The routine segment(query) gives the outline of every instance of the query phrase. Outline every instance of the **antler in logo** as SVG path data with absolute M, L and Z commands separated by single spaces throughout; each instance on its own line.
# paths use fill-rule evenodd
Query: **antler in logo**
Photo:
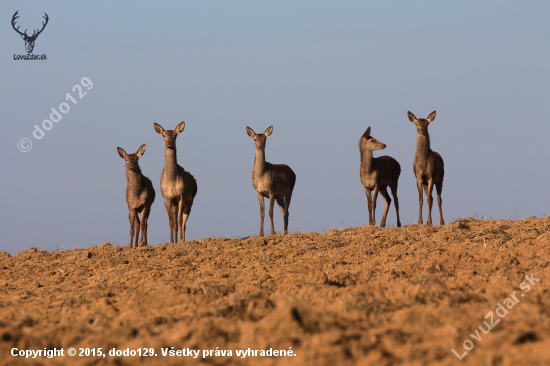
M 43 22 L 42 30 L 35 30 L 31 36 L 27 35 L 27 30 L 23 33 L 19 31 L 19 25 L 16 29 L 16 20 L 19 16 L 18 15 L 18 11 L 12 16 L 12 26 L 15 31 L 20 34 L 22 38 L 25 42 L 25 46 L 28 54 L 32 53 L 36 39 L 38 36 L 44 29 L 48 22 L 49 18 L 45 12 L 45 22 Z

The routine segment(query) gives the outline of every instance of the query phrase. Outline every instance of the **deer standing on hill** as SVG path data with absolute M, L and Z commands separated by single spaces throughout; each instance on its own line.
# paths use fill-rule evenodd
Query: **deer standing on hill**
M 197 183 L 193 176 L 187 171 L 177 164 L 176 143 L 176 137 L 185 129 L 185 122 L 181 122 L 174 130 L 165 130 L 159 124 L 154 123 L 155 131 L 163 136 L 165 144 L 165 164 L 161 176 L 161 189 L 169 219 L 170 235 L 170 243 L 177 243 L 178 227 L 180 231 L 180 242 L 185 242 L 186 223 L 191 211 L 194 199 L 197 192 Z
M 377 158 L 373 158 L 372 150 L 382 150 L 386 148 L 386 145 L 375 139 L 370 134 L 371 128 L 370 125 L 362 136 L 359 144 L 361 156 L 360 175 L 361 181 L 365 188 L 368 203 L 369 219 L 369 224 L 374 226 L 376 225 L 375 216 L 376 203 L 378 192 L 383 196 L 386 202 L 385 208 L 380 227 L 385 227 L 387 215 L 391 201 L 386 188 L 390 187 L 393 198 L 396 211 L 397 221 L 397 227 L 401 227 L 399 215 L 399 204 L 397 194 L 398 181 L 400 174 L 400 164 L 393 158 L 389 156 L 382 156 Z M 371 197 L 371 191 L 375 191 L 373 197 Z
M 270 204 L 269 212 L 271 224 L 271 234 L 275 234 L 273 218 L 273 213 L 274 201 L 276 200 L 284 219 L 284 234 L 287 234 L 288 227 L 289 207 L 293 190 L 296 180 L 296 176 L 292 169 L 288 166 L 283 164 L 272 164 L 265 161 L 265 147 L 267 137 L 271 135 L 273 130 L 273 126 L 269 126 L 263 134 L 256 134 L 250 127 L 246 127 L 247 134 L 254 140 L 256 151 L 254 165 L 252 175 L 252 183 L 257 193 L 260 206 L 260 229 L 259 236 L 263 236 L 265 210 L 264 201 L 264 197 L 269 198 Z
M 417 150 L 415 154 L 413 167 L 417 182 L 417 187 L 419 195 L 419 213 L 418 224 L 423 224 L 422 216 L 423 198 L 423 186 L 427 196 L 428 214 L 427 225 L 432 225 L 431 213 L 433 201 L 432 195 L 433 185 L 436 187 L 440 218 L 440 225 L 445 225 L 442 212 L 442 201 L 441 196 L 444 174 L 444 163 L 442 157 L 436 152 L 431 150 L 430 145 L 430 139 L 428 131 L 428 125 L 435 119 L 436 111 L 434 111 L 425 119 L 417 119 L 414 114 L 409 111 L 408 116 L 411 122 L 415 124 L 417 128 Z
M 122 148 L 117 147 L 118 154 L 126 161 L 126 171 L 127 181 L 126 198 L 129 210 L 130 232 L 130 239 L 129 246 L 132 247 L 134 235 L 136 232 L 135 241 L 135 246 L 138 247 L 140 231 L 141 229 L 141 238 L 143 245 L 147 246 L 147 223 L 150 210 L 155 198 L 155 192 L 151 180 L 143 175 L 139 166 L 138 159 L 144 154 L 146 147 L 144 143 L 135 154 L 127 154 Z M 141 213 L 141 222 L 140 224 L 139 213 Z

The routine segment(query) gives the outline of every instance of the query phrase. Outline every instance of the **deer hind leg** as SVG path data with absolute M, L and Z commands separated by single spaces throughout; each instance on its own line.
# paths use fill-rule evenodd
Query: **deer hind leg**
M 270 193 L 269 196 L 269 205 L 270 203 L 269 211 L 271 226 L 271 232 L 270 232 L 272 235 L 276 234 L 274 227 L 273 212 L 274 205 L 275 201 L 275 195 L 274 193 Z
M 394 199 L 394 205 L 396 210 L 397 222 L 397 227 L 401 227 L 401 224 L 399 214 L 399 203 L 397 195 L 397 182 L 390 185 L 391 192 Z
M 380 191 L 381 196 L 382 195 L 386 202 L 384 211 L 382 219 L 380 226 L 382 228 L 386 226 L 386 220 L 388 211 L 391 204 L 391 199 L 387 191 L 387 187 L 383 187 Z
M 417 185 L 419 196 L 419 210 L 418 225 L 423 224 L 422 214 L 423 202 L 423 195 L 422 180 L 417 180 Z
M 372 213 L 373 211 L 372 202 L 371 191 L 365 187 L 365 191 L 367 198 L 368 205 L 369 221 L 369 225 L 373 225 L 373 217 Z
M 277 196 L 276 201 L 282 213 L 284 221 L 284 229 L 283 233 L 287 235 L 288 217 L 288 205 L 287 203 L 288 201 L 285 196 L 281 198 Z
M 146 207 L 142 210 L 141 215 L 142 219 L 141 226 L 142 234 L 141 238 L 142 242 L 142 245 L 146 246 L 148 245 L 147 240 L 147 226 L 148 218 L 150 211 L 150 207 Z
M 264 197 L 259 193 L 257 193 L 260 207 L 260 227 L 259 236 L 264 236 L 264 226 L 265 208 Z
M 135 216 L 136 214 L 134 210 L 132 209 L 130 209 L 128 219 L 129 217 L 130 227 L 130 239 L 129 244 L 130 248 L 132 247 L 133 243 L 135 228 Z M 139 236 L 139 231 L 138 234 Z
M 284 225 L 284 233 L 287 234 L 288 230 L 289 212 L 289 208 L 291 200 L 292 195 L 292 191 L 290 191 L 285 197 L 285 206 Z
M 185 241 L 186 227 L 186 223 L 190 214 L 193 202 L 194 201 L 190 201 L 190 202 L 185 203 L 183 210 L 183 218 L 182 229 L 183 239 L 181 240 Z
M 432 195 L 433 187 L 433 180 L 428 180 L 428 185 L 424 187 L 426 192 L 428 207 L 428 214 L 427 225 L 430 226 L 432 225 L 431 210 L 432 212 L 433 199 Z
M 185 242 L 185 239 L 184 224 L 183 220 L 184 202 L 182 197 L 178 202 L 176 217 L 177 217 L 177 223 L 176 230 L 181 230 L 180 231 L 180 241 L 178 242 Z M 176 237 L 177 235 L 177 231 L 176 232 Z
M 442 212 L 442 202 L 441 195 L 443 182 L 442 181 L 435 183 L 437 195 L 437 200 L 439 209 L 440 219 L 440 225 L 445 225 Z

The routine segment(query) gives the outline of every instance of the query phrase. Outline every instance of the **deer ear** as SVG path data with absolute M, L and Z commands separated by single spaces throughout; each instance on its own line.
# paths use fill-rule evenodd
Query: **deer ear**
M 136 153 L 136 155 L 138 158 L 142 156 L 145 152 L 146 148 L 146 144 L 141 145 L 140 147 Z
M 409 111 L 407 112 L 409 120 L 414 123 L 415 123 L 416 119 L 417 120 L 414 114 Z
M 426 121 L 427 119 L 428 123 L 432 122 L 435 118 L 436 114 L 436 111 L 434 111 L 427 117 Z
M 122 148 L 118 147 L 117 146 L 117 150 L 121 158 L 126 159 L 127 154 L 126 153 Z
M 273 126 L 270 126 L 265 130 L 264 135 L 266 136 L 270 136 L 272 134 L 273 130 Z
M 154 124 L 154 128 L 157 133 L 162 134 L 165 132 L 165 131 L 162 126 L 161 126 L 155 122 Z
M 182 133 L 185 127 L 185 123 L 183 120 L 174 130 L 177 134 L 181 133 L 181 131 Z
M 250 137 L 254 137 L 252 136 L 255 135 L 255 133 L 253 129 L 247 126 L 246 129 L 247 133 Z
M 368 138 L 370 136 L 371 128 L 370 126 L 369 126 L 363 135 L 363 137 Z

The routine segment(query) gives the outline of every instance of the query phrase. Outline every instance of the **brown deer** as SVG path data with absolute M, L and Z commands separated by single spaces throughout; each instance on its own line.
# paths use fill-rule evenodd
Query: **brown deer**
M 132 247 L 134 235 L 136 232 L 135 241 L 135 246 L 139 246 L 139 237 L 141 229 L 141 238 L 143 245 L 147 246 L 147 223 L 152 204 L 155 198 L 155 192 L 151 180 L 143 175 L 139 166 L 138 159 L 144 154 L 146 147 L 144 143 L 135 154 L 127 154 L 122 148 L 117 147 L 118 154 L 126 161 L 126 171 L 127 181 L 126 198 L 129 210 L 130 232 L 130 241 L 129 246 Z M 141 213 L 141 222 L 140 224 L 139 213 Z
M 247 134 L 254 139 L 256 151 L 254 165 L 252 175 L 252 184 L 257 192 L 260 208 L 260 229 L 259 236 L 264 236 L 264 218 L 265 214 L 264 197 L 269 198 L 270 204 L 269 212 L 271 224 L 271 234 L 275 234 L 273 218 L 273 213 L 274 201 L 276 200 L 284 219 L 284 234 L 287 234 L 288 227 L 289 207 L 293 190 L 296 180 L 296 176 L 292 169 L 288 166 L 283 164 L 272 164 L 265 161 L 265 147 L 267 137 L 271 135 L 273 131 L 273 126 L 269 126 L 263 134 L 256 134 L 250 127 L 246 127 Z
M 177 164 L 176 143 L 176 137 L 185 129 L 185 122 L 181 122 L 174 130 L 165 130 L 159 124 L 154 123 L 155 131 L 163 136 L 165 144 L 165 164 L 161 176 L 161 191 L 164 198 L 166 209 L 168 214 L 170 231 L 170 243 L 177 242 L 178 229 L 181 230 L 180 238 L 180 242 L 185 242 L 186 223 L 191 211 L 194 199 L 197 192 L 197 183 L 193 176 L 187 171 Z
M 423 188 L 427 195 L 428 213 L 427 225 L 432 225 L 431 213 L 433 201 L 432 195 L 433 185 L 436 187 L 440 218 L 440 225 L 445 225 L 442 212 L 442 201 L 441 196 L 444 174 L 444 163 L 442 158 L 439 153 L 431 150 L 430 145 L 430 139 L 428 131 L 428 125 L 435 119 L 436 111 L 434 111 L 425 119 L 417 119 L 414 114 L 409 111 L 408 116 L 411 122 L 415 124 L 417 128 L 417 150 L 415 154 L 413 167 L 415 176 L 417 181 L 417 187 L 419 195 L 419 213 L 418 224 L 423 224 L 422 214 L 423 200 Z
M 386 148 L 385 144 L 377 140 L 370 135 L 371 129 L 370 125 L 362 136 L 359 144 L 361 157 L 360 174 L 361 181 L 365 188 L 368 203 L 369 219 L 369 224 L 375 226 L 376 224 L 375 216 L 376 204 L 378 192 L 383 196 L 386 202 L 385 208 L 380 227 L 385 227 L 387 214 L 391 203 L 387 190 L 388 185 L 390 187 L 393 198 L 396 211 L 397 221 L 397 227 L 401 227 L 399 215 L 399 204 L 397 194 L 398 180 L 401 172 L 400 165 L 395 159 L 389 156 L 382 156 L 377 158 L 373 158 L 372 150 L 382 150 Z M 373 197 L 371 197 L 371 191 L 375 191 Z

